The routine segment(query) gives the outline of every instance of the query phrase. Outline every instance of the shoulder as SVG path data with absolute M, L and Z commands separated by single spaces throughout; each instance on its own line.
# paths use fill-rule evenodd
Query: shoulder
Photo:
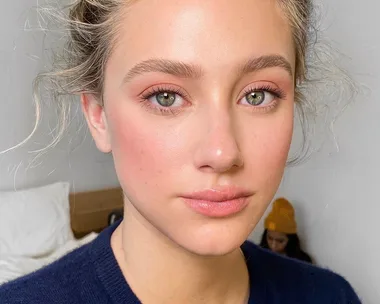
M 267 297 L 274 297 L 278 295 L 289 301 L 284 303 L 345 303 L 356 304 L 361 303 L 353 289 L 347 281 L 341 276 L 331 271 L 300 261 L 280 256 L 264 249 L 262 249 L 250 242 L 246 242 L 242 248 L 246 257 L 249 270 L 254 279 L 251 287 L 263 290 L 264 288 Z
M 82 303 L 80 299 L 80 293 L 81 283 L 78 278 L 88 277 L 91 271 L 90 262 L 88 251 L 89 246 L 87 245 L 81 248 L 76 250 L 52 264 L 36 272 L 16 280 L 0 286 L 0 303 L 5 304 L 27 304 Z

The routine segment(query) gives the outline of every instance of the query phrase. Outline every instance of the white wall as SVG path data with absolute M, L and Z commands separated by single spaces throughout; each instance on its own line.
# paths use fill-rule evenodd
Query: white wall
M 319 264 L 334 270 L 345 276 L 355 288 L 366 304 L 380 304 L 380 195 L 379 191 L 380 173 L 380 21 L 378 14 L 380 2 L 372 0 L 353 1 L 335 0 L 325 1 L 324 6 L 328 13 L 325 20 L 326 34 L 338 44 L 342 52 L 351 58 L 349 71 L 361 83 L 368 87 L 368 92 L 360 95 L 354 104 L 347 109 L 335 124 L 335 132 L 339 146 L 339 153 L 331 141 L 327 142 L 321 151 L 315 153 L 312 159 L 302 165 L 288 169 L 278 194 L 287 197 L 295 204 L 301 237 L 305 242 L 306 248 L 316 259 Z M 253 235 L 253 240 L 258 241 L 262 232 L 262 222 Z
M 45 146 L 50 141 L 49 130 L 55 127 L 57 121 L 54 115 L 55 108 L 45 108 L 43 115 L 44 119 L 35 137 L 27 144 L 21 148 L 0 156 L 0 190 L 17 189 L 45 184 L 60 180 L 69 180 L 76 191 L 95 189 L 118 185 L 110 155 L 104 155 L 98 152 L 83 124 L 83 120 L 80 111 L 75 115 L 71 126 L 68 131 L 70 135 L 65 137 L 59 145 L 30 166 L 30 163 L 36 155 L 28 152 Z M 24 139 L 32 129 L 34 121 L 34 112 L 32 96 L 32 80 L 43 67 L 46 56 L 43 51 L 44 45 L 42 32 L 28 29 L 36 27 L 36 14 L 30 10 L 38 2 L 35 0 L 19 0 L 15 1 L 2 1 L 2 7 L 0 11 L 0 85 L 1 99 L 0 122 L 0 152 L 13 146 Z

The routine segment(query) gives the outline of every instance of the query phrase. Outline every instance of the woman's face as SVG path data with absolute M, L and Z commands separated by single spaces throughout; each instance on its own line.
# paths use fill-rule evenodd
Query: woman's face
M 267 234 L 266 236 L 269 249 L 277 253 L 281 254 L 285 253 L 285 249 L 287 245 L 289 240 L 286 234 L 284 233 L 267 230 Z
M 129 7 L 118 31 L 117 43 L 106 67 L 105 76 L 104 109 L 96 106 L 93 100 L 88 101 L 91 106 L 84 106 L 96 144 L 104 152 L 112 151 L 118 176 L 127 198 L 126 208 L 128 216 L 137 218 L 140 225 L 161 237 L 167 238 L 191 252 L 204 255 L 221 255 L 232 251 L 243 243 L 256 225 L 278 188 L 287 158 L 293 127 L 295 55 L 290 28 L 275 0 L 196 0 L 141 0 Z

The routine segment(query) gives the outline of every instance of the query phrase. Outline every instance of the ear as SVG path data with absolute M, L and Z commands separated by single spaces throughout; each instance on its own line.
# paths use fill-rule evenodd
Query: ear
M 84 114 L 90 131 L 98 149 L 103 153 L 107 153 L 111 152 L 111 145 L 109 133 L 104 108 L 93 94 L 81 94 L 81 100 L 82 110 Z

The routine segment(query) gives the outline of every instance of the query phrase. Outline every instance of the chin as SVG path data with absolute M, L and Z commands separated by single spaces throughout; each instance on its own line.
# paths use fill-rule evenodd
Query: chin
M 234 220 L 220 220 L 217 223 L 213 222 L 205 224 L 200 227 L 188 227 L 185 229 L 180 229 L 170 236 L 168 237 L 188 252 L 201 256 L 222 256 L 227 255 L 239 248 L 247 239 L 252 229 L 247 229 L 250 225 L 248 224 L 244 225 L 236 219 Z

